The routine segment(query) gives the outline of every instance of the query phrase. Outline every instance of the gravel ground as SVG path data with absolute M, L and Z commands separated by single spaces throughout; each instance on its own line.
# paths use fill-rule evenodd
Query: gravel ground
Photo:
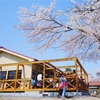
M 49 97 L 36 98 L 30 97 L 14 97 L 16 96 L 12 97 L 9 97 L 5 96 L 7 97 L 2 96 L 1 98 L 0 96 L 0 100 L 62 100 L 61 98 L 51 97 L 47 98 Z M 100 98 L 89 96 L 80 96 L 80 97 L 66 98 L 64 100 L 100 100 Z

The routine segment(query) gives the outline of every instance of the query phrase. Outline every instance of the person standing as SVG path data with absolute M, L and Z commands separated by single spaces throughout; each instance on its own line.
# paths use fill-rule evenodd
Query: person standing
M 60 85 L 59 89 L 60 87 L 59 92 L 59 96 L 61 96 L 61 98 L 64 98 L 65 96 L 67 86 L 68 86 L 66 78 L 63 74 L 60 79 Z
M 37 76 L 37 81 L 42 81 L 42 74 L 40 72 Z
M 38 88 L 42 88 L 42 74 L 40 72 L 37 76 L 37 86 Z

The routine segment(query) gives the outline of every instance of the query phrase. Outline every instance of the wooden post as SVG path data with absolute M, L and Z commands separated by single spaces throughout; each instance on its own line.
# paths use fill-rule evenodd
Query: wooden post
M 2 67 L 0 65 L 0 70 L 2 74 Z M 0 75 L 2 76 L 1 73 Z M 1 79 L 0 78 L 0 80 L 1 80 Z
M 15 80 L 15 88 L 16 90 L 16 85 L 18 84 L 16 84 L 18 76 L 19 65 L 17 65 L 16 73 Z
M 15 80 L 16 78 L 17 80 L 18 76 L 19 65 L 17 65 L 16 74 Z
M 76 76 L 76 91 L 78 91 L 78 75 L 77 64 L 77 59 L 75 60 L 75 64 Z
M 84 79 L 86 83 L 87 81 L 87 77 L 85 72 L 84 74 Z
M 80 78 L 82 78 L 83 77 L 82 72 L 82 68 L 80 66 L 80 75 L 81 73 Z
M 46 63 L 44 61 L 43 66 L 43 91 L 45 88 L 45 75 L 46 67 Z
M 23 78 L 25 78 L 25 69 L 24 65 L 22 65 L 23 69 L 22 71 L 23 75 Z
M 53 72 L 54 70 L 54 81 L 53 86 L 56 82 L 56 68 L 54 68 Z
M 54 80 L 56 77 L 56 68 L 54 68 Z
M 86 74 L 86 82 L 88 82 L 88 74 Z
M 3 87 L 3 83 L 0 78 L 0 86 L 1 90 Z M 2 78 L 2 67 L 0 65 L 0 71 L 1 71 L 0 75 Z

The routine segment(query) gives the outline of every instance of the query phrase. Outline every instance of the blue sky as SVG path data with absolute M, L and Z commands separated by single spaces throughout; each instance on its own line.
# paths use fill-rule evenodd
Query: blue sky
M 51 48 L 47 50 L 47 51 L 42 54 L 41 53 L 32 51 L 32 44 L 28 43 L 24 36 L 23 37 L 23 32 L 18 30 L 15 28 L 13 27 L 15 26 L 19 23 L 19 19 L 17 18 L 18 16 L 17 12 L 19 11 L 19 7 L 24 7 L 31 8 L 32 3 L 37 4 L 37 3 L 44 6 L 48 6 L 51 0 L 0 0 L 0 46 L 2 46 L 13 51 L 29 56 L 40 60 L 43 59 L 52 59 L 63 58 L 67 56 L 62 52 L 62 51 L 54 49 L 51 49 Z M 87 72 L 92 73 L 94 74 L 96 67 L 100 69 L 100 62 L 96 63 L 88 62 L 85 63 L 81 61 L 82 65 L 83 65 Z M 70 1 L 71 0 L 57 0 L 56 7 L 56 9 L 64 9 L 68 6 L 69 7 L 71 6 Z

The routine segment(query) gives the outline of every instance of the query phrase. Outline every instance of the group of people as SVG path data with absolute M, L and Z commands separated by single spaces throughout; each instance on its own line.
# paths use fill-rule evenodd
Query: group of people
M 42 74 L 38 74 L 37 77 L 37 82 L 34 78 L 34 76 L 31 80 L 30 78 L 31 88 L 42 88 Z
M 60 82 L 58 94 L 58 97 L 64 98 L 65 97 L 66 89 L 68 86 L 66 76 L 62 75 L 60 78 Z M 31 80 L 31 84 L 32 88 L 42 88 L 42 74 L 38 74 L 37 77 L 37 82 L 33 77 Z

